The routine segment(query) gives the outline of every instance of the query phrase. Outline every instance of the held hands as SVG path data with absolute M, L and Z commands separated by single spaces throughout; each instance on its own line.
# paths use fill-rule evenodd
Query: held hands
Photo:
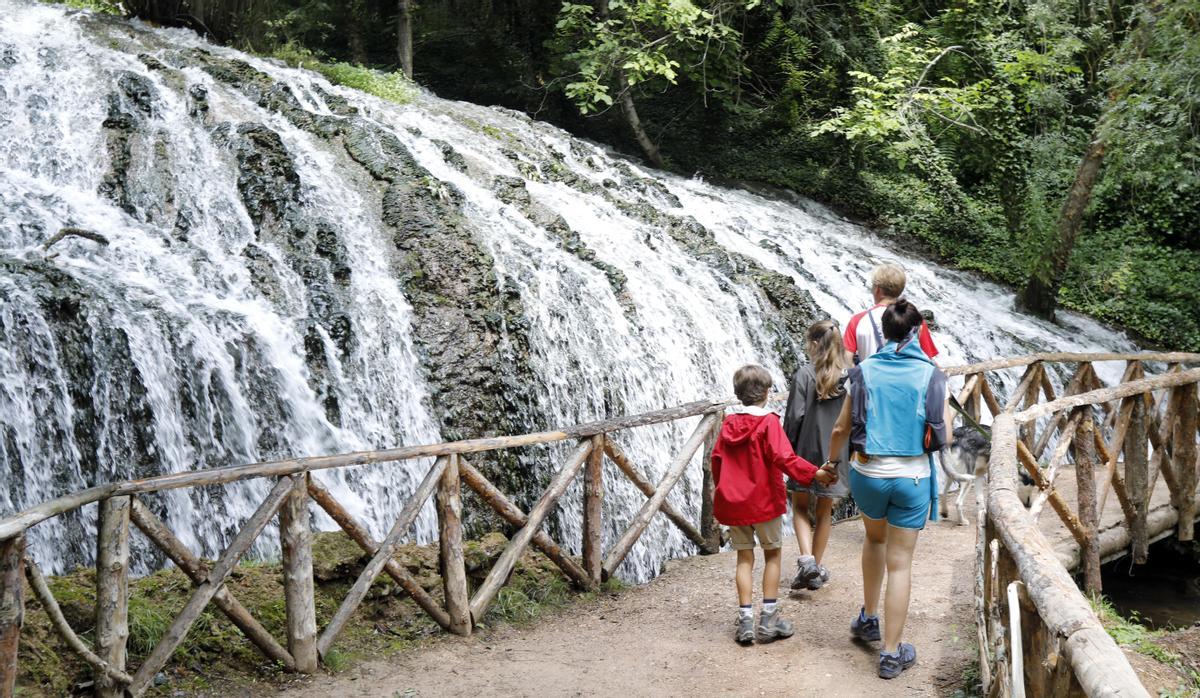
M 814 481 L 819 484 L 826 487 L 836 483 L 838 479 L 837 468 L 837 464 L 826 461 L 814 476 Z

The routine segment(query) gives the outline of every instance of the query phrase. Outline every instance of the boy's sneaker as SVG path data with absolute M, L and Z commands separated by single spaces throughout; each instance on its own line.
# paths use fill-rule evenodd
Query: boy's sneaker
M 755 634 L 755 638 L 758 643 L 768 643 L 780 639 L 784 639 L 792 636 L 794 632 L 793 624 L 781 617 L 779 609 L 777 608 L 770 613 L 762 613 Z
M 916 660 L 916 654 L 915 647 L 908 643 L 900 643 L 895 653 L 880 652 L 878 671 L 879 677 L 886 679 L 897 678 L 902 672 L 915 664 Z
M 819 570 L 819 574 L 809 580 L 807 588 L 810 590 L 817 590 L 823 587 L 828 581 L 830 577 L 829 569 L 822 565 L 818 565 Z
M 865 610 L 860 608 L 860 613 L 857 618 L 852 621 L 851 628 L 852 635 L 857 639 L 865 641 L 879 641 L 881 638 L 880 626 L 878 616 L 865 616 Z
M 749 645 L 753 643 L 755 635 L 753 616 L 744 616 L 739 613 L 735 634 L 735 641 L 742 645 Z
M 797 561 L 797 572 L 790 586 L 791 589 L 796 590 L 811 589 L 810 584 L 813 579 L 820 576 L 820 568 L 813 555 L 801 555 Z

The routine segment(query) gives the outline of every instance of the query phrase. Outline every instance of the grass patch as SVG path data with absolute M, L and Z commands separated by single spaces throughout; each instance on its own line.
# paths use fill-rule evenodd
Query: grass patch
M 73 9 L 84 10 L 88 10 L 99 13 L 119 16 L 123 16 L 124 14 L 119 2 L 112 2 L 108 0 L 40 0 L 46 4 L 55 4 L 64 5 Z
M 320 74 L 332 83 L 367 93 L 396 104 L 409 104 L 416 95 L 416 87 L 403 73 L 382 71 L 348 63 L 327 61 L 317 54 L 294 43 L 288 43 L 272 51 L 270 55 L 292 66 L 312 70 Z
M 1155 638 L 1165 635 L 1164 631 L 1150 629 L 1140 623 L 1140 618 L 1136 612 L 1131 613 L 1129 619 L 1119 614 L 1108 599 L 1103 597 L 1093 597 L 1090 604 L 1108 633 L 1118 645 L 1132 649 L 1139 653 L 1152 658 L 1164 664 L 1175 666 L 1180 660 L 1179 656 L 1169 651 L 1155 642 Z
M 265 658 L 212 604 L 202 613 L 163 671 L 167 682 L 150 689 L 149 695 L 162 696 L 228 689 L 236 693 L 272 692 L 288 676 L 278 664 Z M 325 658 L 324 671 L 343 672 L 364 658 L 381 658 L 418 645 L 443 632 L 386 574 L 379 576 Z M 502 588 L 481 625 L 525 624 L 570 604 L 623 588 L 619 582 L 611 581 L 595 592 L 574 591 L 554 564 L 538 552 L 528 551 L 520 559 L 507 586 Z M 20 644 L 18 690 L 21 696 L 63 696 L 92 679 L 90 669 L 58 638 L 41 606 L 27 589 L 26 616 Z M 161 639 L 194 590 L 189 580 L 173 567 L 130 581 L 128 665 L 136 668 Z M 318 627 L 323 627 L 332 618 L 369 557 L 343 533 L 316 533 L 313 544 L 315 595 Z M 276 639 L 285 639 L 286 613 L 279 561 L 249 561 L 236 568 L 225 586 Z M 71 573 L 47 580 L 69 624 L 88 644 L 94 641 L 96 578 L 94 568 L 80 568 Z M 439 600 L 442 594 L 436 546 L 402 545 L 396 557 L 425 590 Z M 463 543 L 469 588 L 478 588 L 508 542 L 500 532 Z

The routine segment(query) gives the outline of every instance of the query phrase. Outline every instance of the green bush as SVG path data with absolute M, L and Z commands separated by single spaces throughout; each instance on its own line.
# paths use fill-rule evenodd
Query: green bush
M 293 43 L 287 43 L 272 52 L 271 56 L 283 61 L 292 66 L 312 70 L 320 74 L 332 83 L 361 91 L 397 104 L 409 104 L 415 96 L 416 89 L 413 83 L 401 72 L 386 72 L 342 62 L 329 62 L 313 52 Z

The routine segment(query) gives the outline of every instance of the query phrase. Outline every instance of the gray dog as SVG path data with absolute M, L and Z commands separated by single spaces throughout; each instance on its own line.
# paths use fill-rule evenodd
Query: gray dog
M 940 460 L 942 471 L 945 475 L 940 500 L 940 515 L 947 516 L 952 490 L 958 488 L 954 497 L 955 519 L 959 525 L 965 525 L 966 521 L 963 512 L 963 505 L 973 486 L 983 488 L 990 456 L 990 439 L 973 426 L 961 426 L 954 429 L 952 443 L 942 449 Z M 1035 488 L 1033 481 L 1024 469 L 1019 468 L 1020 486 L 1018 494 L 1024 504 L 1028 506 Z

